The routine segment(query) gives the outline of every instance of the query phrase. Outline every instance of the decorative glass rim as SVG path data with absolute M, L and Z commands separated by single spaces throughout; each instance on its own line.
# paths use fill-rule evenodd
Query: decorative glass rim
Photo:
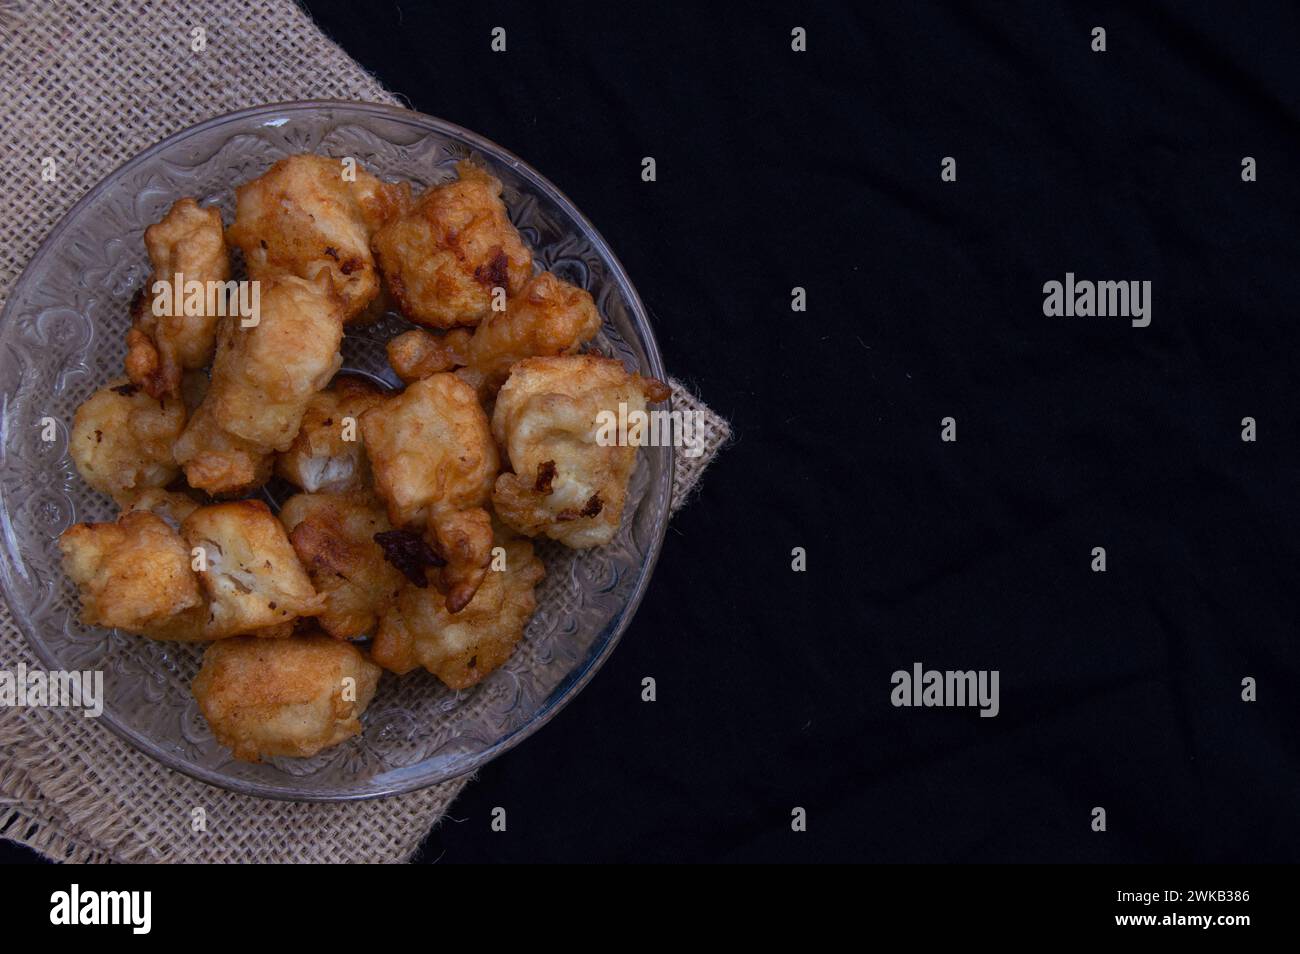
M 185 139 L 218 126 L 291 113 L 330 110 L 362 114 L 412 126 L 463 141 L 495 161 L 505 163 L 558 206 L 578 226 L 602 258 L 629 307 L 643 347 L 650 377 L 667 380 L 656 338 L 642 302 L 625 269 L 600 232 L 559 188 L 511 151 L 459 125 L 405 107 L 362 101 L 324 99 L 270 103 L 221 114 L 171 134 L 116 167 L 91 188 L 60 218 L 34 252 L 10 290 L 0 315 L 0 334 L 12 325 L 16 301 L 22 300 L 36 263 L 60 244 L 64 233 L 83 211 L 127 173 Z M 675 454 L 673 446 L 659 448 L 667 457 L 660 486 L 650 492 L 661 499 L 665 519 L 657 521 L 638 578 L 614 628 L 599 651 L 588 657 L 581 669 L 570 672 L 531 719 L 446 774 L 404 779 L 368 792 L 293 792 L 249 780 L 231 778 L 160 748 L 151 737 L 121 722 L 106 705 L 99 719 L 132 747 L 168 768 L 215 787 L 238 794 L 283 801 L 316 802 L 354 802 L 386 797 L 417 791 L 468 775 L 525 740 L 546 724 L 583 689 L 612 654 L 641 603 L 660 554 L 667 527 Z M 60 662 L 36 634 L 36 627 L 26 614 L 16 612 L 8 552 L 0 554 L 0 591 L 18 627 L 44 667 L 55 668 Z M 7 538 L 12 536 L 7 503 L 0 497 L 0 529 Z M 6 415 L 10 394 L 7 383 L 0 393 L 0 416 Z M 8 455 L 0 445 L 0 460 Z

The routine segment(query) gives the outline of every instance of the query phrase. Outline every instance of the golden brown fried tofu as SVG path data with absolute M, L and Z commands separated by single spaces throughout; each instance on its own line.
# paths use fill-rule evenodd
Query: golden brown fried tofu
M 453 689 L 463 689 L 475 684 L 506 661 L 522 637 L 525 628 L 536 607 L 534 588 L 545 572 L 529 541 L 517 538 L 503 543 L 505 570 L 491 570 L 466 607 L 455 614 L 448 609 L 445 596 L 433 587 L 404 586 L 389 611 L 383 617 L 371 651 L 373 660 L 386 668 L 402 675 L 421 665 Z
M 410 184 L 386 184 L 356 164 L 354 182 L 345 179 L 350 167 L 340 159 L 304 154 L 283 158 L 262 176 L 238 188 L 236 220 L 227 233 L 230 241 L 242 250 L 251 278 L 264 279 L 286 274 L 309 280 L 325 273 L 342 303 L 344 317 L 349 320 L 363 313 L 381 289 L 370 246 L 371 235 L 387 221 L 410 206 Z
M 590 294 L 547 271 L 532 277 L 517 296 L 509 300 L 505 311 L 491 311 L 469 336 L 463 329 L 439 335 L 418 328 L 395 337 L 388 344 L 389 361 L 399 376 L 407 382 L 458 367 L 457 376 L 474 386 L 482 399 L 493 396 L 505 380 L 512 365 L 528 357 L 572 354 L 598 333 L 602 321 Z
M 363 494 L 346 495 L 323 493 L 296 495 L 284 503 L 279 516 L 289 533 L 289 540 L 317 590 L 324 598 L 324 609 L 316 616 L 321 627 L 334 638 L 351 639 L 374 631 L 380 611 L 392 600 L 403 583 L 403 576 L 387 559 L 375 536 L 393 530 L 378 500 Z
M 198 406 L 173 448 L 176 462 L 183 467 L 186 479 L 190 486 L 216 496 L 239 495 L 261 486 L 271 475 L 273 454 L 257 445 L 230 434 L 220 427 L 212 405 L 204 403 Z
M 442 579 L 455 588 L 448 598 L 453 612 L 465 606 L 486 569 L 492 543 L 487 511 L 483 511 L 500 465 L 486 416 L 471 388 L 451 374 L 437 374 L 409 386 L 403 393 L 389 397 L 362 415 L 361 426 L 377 492 L 385 502 L 393 527 L 425 529 L 440 558 L 446 561 Z
M 211 403 L 218 423 L 226 432 L 268 450 L 287 450 L 298 434 L 307 405 L 313 395 L 325 387 L 341 365 L 342 305 L 324 280 L 311 281 L 285 276 L 262 283 L 260 321 L 253 327 L 243 327 L 237 318 L 223 324 L 221 343 L 204 403 Z
M 626 416 L 645 409 L 647 399 L 664 400 L 669 394 L 662 383 L 628 373 L 618 361 L 593 355 L 530 358 L 516 364 L 496 398 L 492 431 L 507 454 L 513 473 L 503 473 L 495 483 L 492 498 L 495 512 L 506 525 L 528 536 L 543 534 L 576 549 L 607 544 L 617 532 L 638 448 L 612 441 L 605 447 L 599 442 L 601 413 Z
M 340 493 L 362 489 L 370 485 L 369 465 L 364 452 L 359 420 L 363 413 L 380 402 L 386 392 L 365 378 L 354 375 L 339 375 L 327 389 L 312 396 L 307 405 L 299 432 L 289 449 L 276 457 L 275 472 L 304 491 Z
M 203 640 L 207 613 L 198 578 L 191 566 L 191 551 L 179 534 L 158 516 L 141 510 L 122 514 L 115 523 L 81 523 L 68 528 L 59 539 L 65 571 L 78 588 L 81 600 L 81 619 L 85 624 L 114 628 L 159 639 Z
M 171 448 L 187 422 L 185 406 L 179 398 L 154 398 L 125 378 L 119 378 L 93 394 L 75 413 L 70 442 L 70 453 L 80 474 L 91 487 L 120 501 L 145 488 L 165 486 L 178 476 L 179 470 Z
M 187 283 L 227 282 L 230 278 L 230 265 L 220 213 L 214 208 L 200 208 L 192 197 L 178 200 L 163 219 L 145 230 L 144 240 L 154 270 L 132 306 L 133 325 L 127 336 L 126 372 L 132 381 L 154 397 L 178 396 L 183 371 L 202 368 L 212 360 L 218 315 L 232 313 L 222 308 L 208 308 L 208 295 L 203 296 L 204 305 L 195 315 L 176 310 L 172 285 L 178 285 L 183 300 Z M 167 289 L 155 289 L 157 282 L 167 283 Z
M 284 528 L 264 502 L 253 500 L 240 500 L 199 508 L 184 520 L 180 531 L 190 548 L 201 548 L 204 565 L 198 573 L 209 600 L 209 638 L 215 639 L 237 634 L 277 637 L 289 635 L 295 618 L 316 615 L 324 609 L 325 599 L 317 594 L 288 539 Z
M 372 244 L 392 297 L 408 320 L 436 328 L 475 325 L 490 312 L 494 287 L 501 287 L 507 296 L 517 294 L 531 274 L 532 255 L 511 223 L 501 196 L 501 182 L 479 167 L 464 160 L 457 165 L 459 179 L 425 191 L 410 211 L 393 219 L 375 233 Z
M 381 670 L 352 645 L 315 632 L 283 640 L 266 640 L 238 637 L 211 644 L 205 652 L 203 665 L 192 686 L 193 694 L 217 741 L 241 760 L 255 762 L 274 756 L 310 757 L 361 732 L 360 717 L 374 696 Z

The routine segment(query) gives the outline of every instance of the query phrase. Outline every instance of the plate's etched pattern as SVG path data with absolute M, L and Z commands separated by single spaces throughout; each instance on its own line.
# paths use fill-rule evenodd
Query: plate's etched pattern
M 354 158 L 383 178 L 408 178 L 422 186 L 452 178 L 455 162 L 468 156 L 501 177 L 512 218 L 535 250 L 538 267 L 552 269 L 593 293 L 605 322 L 593 348 L 645 373 L 654 373 L 642 319 L 600 247 L 544 185 L 510 158 L 415 114 L 401 117 L 377 109 L 317 106 L 269 110 L 191 131 L 116 173 L 109 186 L 74 212 L 60 236 L 31 264 L 13 292 L 0 336 L 0 574 L 17 620 L 24 623 L 45 666 L 105 671 L 105 716 L 143 748 L 184 769 L 234 789 L 301 797 L 359 796 L 435 783 L 472 769 L 563 701 L 622 631 L 632 595 L 662 534 L 668 511 L 670 452 L 642 448 L 620 534 L 609 546 L 579 553 L 545 541 L 537 545 L 548 572 L 538 591 L 539 607 L 522 644 L 508 663 L 473 690 L 453 693 L 423 671 L 399 678 L 386 673 L 359 738 L 309 759 L 249 765 L 235 761 L 213 740 L 188 687 L 201 662 L 202 646 L 160 643 L 79 623 L 75 590 L 59 569 L 58 535 L 74 521 L 114 519 L 115 507 L 80 481 L 67 451 L 73 411 L 95 388 L 121 372 L 129 300 L 148 275 L 142 232 L 178 198 L 189 194 L 220 208 L 228 224 L 233 215 L 233 186 L 258 175 L 277 159 L 302 150 Z M 393 386 L 397 383 L 383 356 L 383 342 L 407 325 L 395 315 L 347 337 L 344 370 L 364 372 Z M 45 418 L 55 420 L 55 441 L 39 439 Z

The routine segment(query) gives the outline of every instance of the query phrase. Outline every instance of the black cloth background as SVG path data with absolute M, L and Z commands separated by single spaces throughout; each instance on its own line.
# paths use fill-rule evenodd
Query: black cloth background
M 1207 862 L 1300 859 L 1297 598 L 1296 228 L 1300 199 L 1296 10 L 1216 5 L 748 5 L 744 7 L 350 4 L 315 0 L 306 5 L 326 32 L 416 109 L 465 125 L 516 152 L 564 190 L 610 240 L 650 310 L 668 368 L 732 421 L 738 435 L 673 522 L 648 595 L 615 655 L 581 695 L 535 736 L 482 770 L 420 852 L 424 861 L 786 860 Z M 999 669 L 1001 713 L 891 707 L 890 673 L 918 661 L 937 669 Z M 1044 317 L 1042 285 L 1070 271 L 1082 278 L 1153 281 L 1153 321 Z M 791 313 L 791 287 L 807 288 L 808 312 Z M 492 27 L 506 27 L 508 53 L 490 52 Z M 941 157 L 957 158 L 958 181 L 940 182 Z M 940 418 L 956 418 L 958 442 L 940 442 Z M 1092 547 L 1107 548 L 1108 572 L 1090 572 Z M 656 677 L 658 702 L 640 702 L 640 680 Z M 1258 419 L 1258 442 L 1240 440 L 1242 417 Z M 641 182 L 641 157 L 656 158 L 658 182 Z M 1258 160 L 1258 182 L 1241 181 L 1242 156 Z M 507 808 L 508 831 L 489 830 L 493 807 Z M 1090 50 L 1092 27 L 1107 28 L 1107 52 Z M 1258 679 L 1258 702 L 1241 701 L 1243 677 Z M 791 52 L 794 26 L 807 28 L 807 53 Z M 1090 830 L 1093 806 L 1107 809 L 1107 832 Z M 791 572 L 794 546 L 807 548 L 807 572 Z M 793 807 L 807 809 L 808 831 L 791 831 Z

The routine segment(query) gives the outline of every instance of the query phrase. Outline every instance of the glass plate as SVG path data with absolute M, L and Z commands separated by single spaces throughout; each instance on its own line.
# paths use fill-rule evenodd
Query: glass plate
M 267 797 L 312 800 L 360 799 L 415 790 L 472 771 L 536 731 L 585 685 L 613 650 L 645 591 L 665 533 L 671 493 L 672 448 L 641 448 L 620 532 L 611 544 L 584 553 L 544 542 L 538 548 L 548 572 L 538 591 L 538 610 L 511 660 L 473 689 L 454 693 L 422 670 L 399 679 L 386 672 L 358 737 L 309 759 L 275 759 L 258 766 L 235 761 L 209 732 L 189 689 L 204 647 L 156 641 L 79 624 L 75 589 L 61 571 L 56 538 L 74 522 L 113 520 L 116 507 L 82 483 L 67 451 L 73 411 L 91 392 L 122 371 L 129 300 L 150 272 L 142 232 L 183 195 L 220 208 L 228 225 L 233 218 L 234 186 L 258 176 L 280 157 L 302 152 L 354 158 L 381 178 L 411 180 L 418 188 L 454 178 L 454 162 L 471 157 L 502 180 L 509 213 L 538 262 L 593 294 L 604 324 L 591 349 L 618 358 L 631 370 L 665 380 L 661 359 L 642 304 L 620 264 L 598 232 L 559 190 L 517 157 L 479 136 L 442 120 L 384 105 L 323 101 L 262 106 L 215 118 L 170 137 L 126 163 L 88 193 L 54 228 L 14 287 L 0 321 L 0 589 L 45 668 L 104 671 L 104 724 L 165 765 L 232 791 Z M 393 315 L 344 339 L 344 368 L 398 385 L 385 360 L 384 341 L 410 325 Z M 42 418 L 57 421 L 56 441 L 41 441 Z

